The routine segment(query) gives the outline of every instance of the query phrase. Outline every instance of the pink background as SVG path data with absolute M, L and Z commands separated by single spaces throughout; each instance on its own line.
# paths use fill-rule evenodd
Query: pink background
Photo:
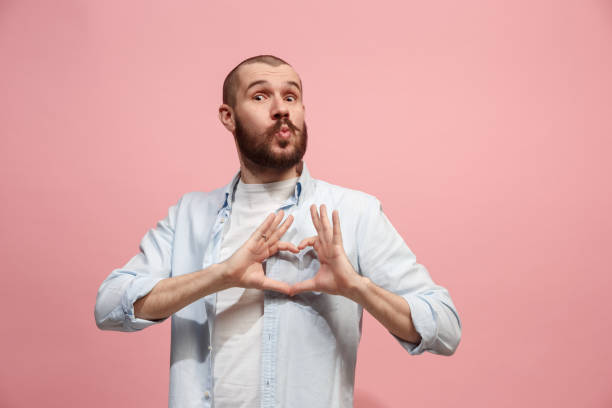
M 167 405 L 170 322 L 134 334 L 98 331 L 92 313 L 101 280 L 137 253 L 140 239 L 186 191 L 213 189 L 227 183 L 239 168 L 232 139 L 216 118 L 224 75 L 243 58 L 262 53 L 277 54 L 292 63 L 304 81 L 310 139 L 306 160 L 314 177 L 377 195 L 393 223 L 436 282 L 448 288 L 463 321 L 463 339 L 454 357 L 408 355 L 376 320 L 366 315 L 357 371 L 355 407 L 612 407 L 612 320 L 608 300 L 612 287 L 606 251 L 611 247 L 612 9 L 611 1 L 379 1 L 360 4 L 350 1 L 287 2 L 35 1 L 2 0 L 0 4 L 1 263 L 0 406 L 162 407 Z

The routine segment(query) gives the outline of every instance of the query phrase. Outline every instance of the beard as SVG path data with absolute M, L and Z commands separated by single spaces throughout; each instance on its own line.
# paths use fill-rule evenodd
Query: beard
M 274 125 L 269 128 L 261 135 L 256 135 L 249 129 L 244 127 L 237 114 L 235 117 L 235 138 L 241 154 L 255 164 L 267 168 L 282 169 L 280 170 L 288 169 L 298 164 L 302 159 L 306 151 L 307 143 L 307 127 L 305 122 L 304 122 L 302 131 L 287 118 L 279 119 Z M 289 139 L 282 139 L 278 141 L 278 145 L 283 148 L 283 152 L 274 152 L 272 149 L 276 138 L 275 133 L 277 133 L 283 125 L 287 125 L 292 133 Z

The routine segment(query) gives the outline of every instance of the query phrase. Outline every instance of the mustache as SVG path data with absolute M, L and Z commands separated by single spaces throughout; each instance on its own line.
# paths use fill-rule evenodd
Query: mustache
M 268 130 L 267 135 L 272 136 L 280 130 L 282 126 L 286 126 L 290 128 L 294 133 L 302 130 L 299 128 L 291 122 L 291 120 L 287 118 L 282 118 L 284 119 L 280 119 Z

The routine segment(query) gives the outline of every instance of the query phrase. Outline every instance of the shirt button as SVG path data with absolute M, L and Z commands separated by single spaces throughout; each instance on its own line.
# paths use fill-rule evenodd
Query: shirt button
M 209 391 L 205 391 L 205 393 L 204 394 L 207 399 L 208 397 L 209 399 L 210 395 Z
M 208 350 L 212 350 L 212 346 L 210 344 L 208 347 Z

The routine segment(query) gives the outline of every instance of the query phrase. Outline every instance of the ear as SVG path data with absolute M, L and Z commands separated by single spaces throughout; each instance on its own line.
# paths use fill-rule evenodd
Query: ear
M 219 108 L 219 119 L 226 129 L 232 133 L 234 133 L 235 129 L 234 111 L 230 106 L 226 104 L 222 104 Z

